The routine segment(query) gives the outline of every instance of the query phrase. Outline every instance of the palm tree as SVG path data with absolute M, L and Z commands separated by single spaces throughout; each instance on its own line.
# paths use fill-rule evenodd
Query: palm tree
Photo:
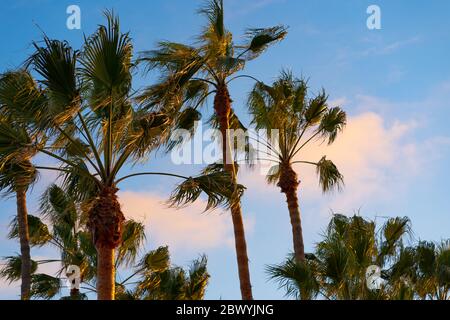
M 86 225 L 87 221 L 86 205 L 77 202 L 56 185 L 51 185 L 41 198 L 41 216 L 50 222 L 47 226 L 39 217 L 29 215 L 30 237 L 30 242 L 32 246 L 52 245 L 60 251 L 60 259 L 33 261 L 33 269 L 31 279 L 31 298 L 52 299 L 62 292 L 64 287 L 61 277 L 65 275 L 69 266 L 75 265 L 80 268 L 81 291 L 77 289 L 71 288 L 69 296 L 62 296 L 62 300 L 82 300 L 87 299 L 87 293 L 96 293 L 96 278 L 97 252 L 92 242 L 90 233 Z M 117 249 L 115 267 L 123 269 L 134 268 L 133 274 L 116 283 L 117 290 L 115 294 L 116 299 L 127 300 L 131 299 L 186 300 L 199 300 L 203 299 L 209 277 L 206 266 L 207 260 L 204 256 L 193 262 L 188 274 L 181 268 L 171 266 L 169 252 L 167 247 L 162 247 L 147 253 L 136 263 L 137 258 L 142 249 L 145 238 L 144 227 L 141 223 L 129 220 L 124 223 L 121 243 Z M 6 266 L 0 271 L 0 276 L 10 281 L 19 280 L 21 256 L 7 258 Z M 37 266 L 50 263 L 60 263 L 60 268 L 56 275 L 36 273 Z M 17 218 L 11 222 L 9 238 L 18 238 L 18 227 Z
M 86 293 L 96 293 L 96 286 L 97 252 L 92 242 L 90 233 L 86 225 L 87 221 L 87 213 L 83 211 L 85 207 L 82 203 L 78 203 L 56 185 L 51 185 L 41 198 L 41 215 L 50 223 L 46 225 L 40 218 L 30 215 L 29 219 L 30 231 L 30 242 L 32 246 L 42 246 L 50 244 L 60 250 L 60 259 L 50 260 L 33 261 L 33 269 L 31 279 L 31 298 L 51 299 L 62 293 L 64 286 L 60 277 L 64 275 L 71 264 L 80 267 L 81 286 L 82 292 L 77 289 L 70 289 L 70 296 L 62 296 L 62 300 L 82 300 L 87 299 Z M 131 267 L 135 269 L 132 275 L 117 283 L 116 299 L 154 299 L 163 300 L 176 299 L 199 300 L 203 299 L 209 277 L 206 267 L 206 256 L 194 261 L 187 275 L 182 268 L 171 266 L 169 252 L 167 247 L 162 247 L 149 252 L 138 262 L 135 262 L 142 248 L 145 238 L 144 225 L 129 219 L 124 224 L 121 243 L 116 252 L 115 268 L 127 269 Z M 20 275 L 18 257 L 8 257 L 6 265 L 1 271 L 0 275 L 10 281 L 16 281 Z M 61 267 L 55 276 L 36 272 L 38 264 L 59 263 Z M 11 222 L 9 238 L 18 238 L 18 227 L 17 218 Z
M 25 151 L 44 154 L 58 162 L 59 166 L 35 166 L 39 170 L 54 170 L 62 174 L 64 190 L 77 200 L 88 204 L 88 226 L 97 251 L 97 290 L 99 299 L 114 299 L 115 281 L 114 251 L 121 241 L 125 219 L 117 199 L 118 185 L 125 180 L 140 175 L 163 175 L 194 182 L 199 190 L 207 190 L 209 195 L 215 198 L 210 202 L 219 205 L 223 197 L 213 189 L 220 181 L 224 183 L 223 188 L 231 188 L 229 175 L 222 173 L 216 173 L 196 178 L 166 173 L 150 172 L 140 172 L 121 177 L 119 175 L 125 164 L 138 162 L 143 159 L 159 146 L 172 124 L 171 115 L 160 112 L 149 112 L 133 106 L 131 89 L 132 45 L 129 35 L 121 33 L 118 19 L 111 13 L 106 13 L 108 25 L 99 27 L 94 34 L 86 39 L 81 52 L 75 51 L 65 42 L 45 38 L 42 45 L 35 44 L 36 51 L 28 61 L 28 67 L 34 70 L 39 76 L 44 98 L 27 118 L 44 138 L 45 143 L 35 139 L 30 140 L 27 136 L 16 134 L 15 129 L 2 123 L 0 134 L 0 141 L 5 141 L 8 159 L 20 159 Z
M 260 82 L 256 84 L 249 97 L 248 105 L 257 129 L 266 129 L 270 134 L 273 129 L 279 135 L 277 140 L 274 135 L 265 141 L 259 141 L 268 148 L 268 157 L 259 159 L 274 163 L 267 176 L 267 182 L 276 184 L 286 196 L 291 221 L 295 256 L 298 261 L 303 261 L 305 257 L 300 212 L 297 193 L 300 184 L 296 172 L 293 167 L 296 164 L 315 165 L 323 193 L 340 186 L 343 182 L 343 178 L 334 163 L 324 157 L 317 162 L 298 160 L 301 151 L 310 143 L 316 139 L 327 140 L 328 144 L 332 144 L 339 132 L 343 130 L 346 123 L 346 114 L 339 107 L 331 108 L 327 105 L 327 95 L 323 92 L 312 98 L 308 98 L 308 90 L 306 82 L 295 78 L 290 73 L 284 72 L 271 87 Z
M 271 278 L 285 288 L 288 295 L 303 299 L 310 299 L 320 296 L 325 299 L 336 300 L 397 299 L 414 299 L 414 292 L 409 284 L 414 282 L 414 250 L 409 247 L 405 247 L 403 241 L 406 235 L 411 233 L 410 222 L 408 218 L 391 218 L 377 231 L 375 222 L 366 220 L 359 216 L 349 218 L 342 215 L 334 215 L 324 235 L 324 239 L 318 243 L 314 254 L 307 254 L 305 261 L 298 262 L 293 256 L 280 265 L 269 266 L 267 270 Z M 368 285 L 366 275 L 368 268 L 373 265 L 377 265 L 381 270 L 381 277 L 383 282 L 379 290 L 371 290 Z
M 161 82 L 146 89 L 139 99 L 148 109 L 169 112 L 176 112 L 182 115 L 174 128 L 181 128 L 193 131 L 195 121 L 201 117 L 197 109 L 204 103 L 210 95 L 214 94 L 214 107 L 215 115 L 222 137 L 222 156 L 224 170 L 230 174 L 235 185 L 230 208 L 234 230 L 238 269 L 242 298 L 248 300 L 253 299 L 248 262 L 248 256 L 240 200 L 237 185 L 237 170 L 232 153 L 232 148 L 229 135 L 230 122 L 232 111 L 232 102 L 228 88 L 229 82 L 242 77 L 253 78 L 246 75 L 234 75 L 244 68 L 247 62 L 256 58 L 270 45 L 283 39 L 286 34 L 286 29 L 281 26 L 263 29 L 252 29 L 247 32 L 248 41 L 241 45 L 236 45 L 233 41 L 233 36 L 226 28 L 224 24 L 224 9 L 223 0 L 209 0 L 199 12 L 206 17 L 208 22 L 203 31 L 198 37 L 198 41 L 194 46 L 171 42 L 160 42 L 157 50 L 145 52 L 141 60 L 151 69 L 157 68 L 162 72 L 163 78 Z
M 19 150 L 15 150 L 15 143 L 20 140 L 28 144 L 34 141 L 39 142 L 39 136 L 22 118 L 30 113 L 41 98 L 41 94 L 36 84 L 28 72 L 21 70 L 16 72 L 7 72 L 0 76 L 0 188 L 6 195 L 15 194 L 17 205 L 17 218 L 21 257 L 21 300 L 27 300 L 30 296 L 31 274 L 32 269 L 30 251 L 26 194 L 29 188 L 37 178 L 36 170 L 30 161 L 35 154 L 33 149 L 24 147 Z

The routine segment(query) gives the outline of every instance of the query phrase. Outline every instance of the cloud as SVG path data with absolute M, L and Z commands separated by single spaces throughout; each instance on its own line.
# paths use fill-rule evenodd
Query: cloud
M 387 55 L 395 52 L 408 46 L 419 43 L 421 41 L 421 37 L 419 36 L 415 36 L 410 38 L 402 40 L 399 40 L 391 43 L 378 45 L 370 48 L 363 52 L 363 55 Z
M 342 46 L 337 49 L 336 57 L 336 61 L 339 65 L 343 64 L 354 63 L 355 59 L 363 59 L 376 56 L 385 56 L 393 54 L 406 48 L 418 44 L 423 40 L 419 34 L 411 37 L 391 42 L 386 42 L 380 35 L 362 39 L 358 47 L 355 47 L 351 45 Z
M 271 5 L 278 4 L 285 2 L 285 0 L 253 0 L 249 1 L 243 0 L 234 0 L 229 2 L 230 8 L 229 15 L 231 18 L 249 14 L 253 12 L 261 9 Z
M 431 167 L 438 154 L 439 146 L 450 143 L 448 138 L 440 137 L 435 137 L 421 141 L 415 140 L 413 134 L 421 125 L 415 121 L 395 121 L 388 124 L 380 114 L 366 111 L 355 116 L 349 117 L 347 127 L 332 145 L 328 146 L 324 143 L 312 144 L 300 154 L 297 160 L 318 161 L 324 155 L 335 163 L 345 178 L 345 187 L 342 192 L 332 194 L 324 197 L 319 187 L 315 167 L 306 165 L 296 165 L 296 170 L 301 180 L 300 193 L 309 203 L 316 202 L 320 208 L 321 214 L 329 214 L 328 208 L 345 213 L 350 213 L 369 203 L 375 203 L 388 200 L 401 195 L 415 178 L 425 172 L 424 167 Z M 270 199 L 269 193 L 279 192 L 278 188 L 266 185 L 264 176 L 259 170 L 243 172 L 240 181 L 248 187 L 248 192 L 252 195 L 257 195 L 262 199 Z
M 231 246 L 233 242 L 231 223 L 229 215 L 218 210 L 210 213 L 203 213 L 206 203 L 203 201 L 199 201 L 182 209 L 168 208 L 165 202 L 166 198 L 149 192 L 135 192 L 125 191 L 120 193 L 119 197 L 123 212 L 127 218 L 142 222 L 146 225 L 146 233 L 152 248 L 162 245 L 167 245 L 174 250 L 191 250 L 196 253 L 212 249 L 226 245 Z

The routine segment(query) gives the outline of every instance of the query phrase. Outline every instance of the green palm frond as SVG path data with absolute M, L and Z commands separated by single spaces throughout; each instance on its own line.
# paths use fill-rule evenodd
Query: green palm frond
M 442 242 L 438 248 L 437 253 L 437 275 L 438 283 L 440 287 L 446 288 L 447 292 L 443 294 L 445 298 L 448 294 L 450 286 L 450 240 Z
M 4 257 L 3 260 L 4 266 L 0 270 L 0 278 L 3 278 L 10 283 L 21 280 L 21 268 L 22 260 L 20 255 L 18 256 L 12 256 Z M 37 261 L 31 260 L 31 274 L 35 273 L 37 269 L 38 265 Z
M 327 192 L 334 189 L 340 189 L 344 182 L 343 176 L 339 171 L 336 166 L 331 160 L 327 160 L 325 156 L 317 163 L 316 170 L 319 177 L 319 182 L 323 192 Z
M 328 139 L 328 144 L 332 144 L 335 140 L 339 132 L 342 132 L 347 122 L 346 113 L 339 108 L 335 107 L 328 110 L 323 116 L 320 124 L 318 130 L 321 131 L 324 138 Z
M 320 94 L 310 100 L 306 109 L 304 113 L 305 123 L 309 126 L 313 126 L 320 123 L 327 110 L 327 101 L 328 97 L 323 90 Z
M 33 274 L 31 282 L 31 296 L 34 298 L 49 300 L 55 297 L 60 291 L 62 287 L 61 281 L 59 278 L 55 277 L 45 274 Z
M 28 127 L 41 117 L 42 111 L 40 107 L 42 104 L 44 99 L 43 94 L 38 88 L 36 83 L 29 72 L 25 70 L 20 70 L 16 71 L 11 71 L 0 75 L 0 113 L 10 119 L 11 121 L 18 122 Z
M 73 159 L 74 166 L 68 165 L 63 167 L 64 173 L 62 174 L 63 180 L 62 188 L 74 199 L 81 202 L 92 199 L 98 194 L 99 187 L 97 181 L 94 176 L 89 173 L 89 169 L 87 165 L 80 159 Z
M 397 258 L 395 262 L 390 269 L 389 276 L 390 276 L 390 280 L 395 281 L 404 281 L 407 279 L 414 279 L 416 272 L 416 259 L 415 252 L 414 248 L 408 247 L 405 248 L 401 248 Z
M 52 184 L 44 193 L 41 198 L 40 203 L 40 209 L 41 213 L 44 217 L 49 219 L 53 225 L 59 225 L 64 224 L 69 226 L 72 228 L 76 225 L 77 219 L 77 210 L 76 206 L 74 202 L 62 188 L 55 184 Z
M 220 40 L 225 36 L 226 32 L 224 24 L 224 11 L 223 0 L 207 0 L 204 5 L 199 11 L 199 12 L 207 17 L 209 23 L 208 26 L 213 34 Z
M 119 20 L 113 13 L 106 11 L 105 15 L 107 19 L 107 26 L 101 25 L 93 35 L 87 39 L 81 53 L 82 74 L 86 81 L 90 83 L 91 87 L 91 103 L 94 110 L 103 109 L 114 102 L 114 108 L 118 108 L 128 94 L 131 87 L 131 67 L 132 49 L 131 39 L 128 33 L 121 33 L 120 28 Z
M 41 221 L 41 219 L 37 217 L 32 215 L 28 215 L 27 220 L 28 218 L 28 223 L 29 241 L 31 246 L 42 246 L 48 243 L 52 238 L 47 225 Z M 17 220 L 17 216 L 10 222 L 10 230 L 8 234 L 8 239 L 19 239 L 19 229 Z
M 127 220 L 123 227 L 122 242 L 120 246 L 118 247 L 117 252 L 116 264 L 119 265 L 123 264 L 128 266 L 134 263 L 146 238 L 145 235 L 145 226 L 141 223 L 131 220 Z
M 135 115 L 128 130 L 122 149 L 127 150 L 131 150 L 130 155 L 136 160 L 143 159 L 152 151 L 156 148 L 161 145 L 161 141 L 164 141 L 169 133 L 170 127 L 172 123 L 172 119 L 164 113 L 148 112 L 137 112 Z
M 436 247 L 434 243 L 430 242 L 421 241 L 416 248 L 416 255 L 418 267 L 418 271 L 424 276 L 432 277 L 436 266 Z
M 176 130 L 184 130 L 188 132 L 191 139 L 195 133 L 196 127 L 196 123 L 201 120 L 201 113 L 193 108 L 186 108 L 176 116 L 175 122 L 171 131 L 173 132 Z M 180 137 L 182 139 L 176 140 L 174 139 L 169 141 L 167 144 L 167 151 L 171 150 L 178 146 L 185 141 Z
M 8 195 L 19 190 L 27 190 L 31 185 L 37 181 L 38 177 L 38 173 L 34 166 L 28 161 L 24 161 L 17 163 L 11 160 L 7 160 L 0 167 L 0 191 L 7 195 Z
M 276 185 L 279 181 L 281 173 L 280 166 L 281 165 L 273 165 L 269 170 L 269 171 L 266 176 L 266 179 L 269 184 L 273 184 Z
M 52 40 L 46 37 L 44 39 L 44 46 L 40 46 L 36 43 L 34 44 L 36 51 L 29 60 L 35 71 L 43 78 L 41 82 L 46 88 L 47 99 L 45 107 L 45 114 L 43 114 L 43 121 L 48 123 L 46 125 L 51 127 L 55 124 L 59 124 L 63 123 L 69 119 L 72 119 L 74 115 L 81 107 L 79 82 L 76 75 L 78 52 L 73 50 L 67 42 Z
M 319 294 L 320 286 L 317 277 L 314 262 L 307 260 L 304 262 L 298 262 L 291 258 L 289 258 L 284 264 L 267 266 L 266 271 L 269 275 L 270 279 L 276 281 L 279 285 L 279 289 L 284 288 L 286 292 L 286 297 L 294 297 L 295 299 L 310 300 L 315 298 Z
M 37 153 L 37 147 L 39 146 L 24 126 L 15 126 L 11 123 L 5 120 L 0 118 L 0 160 L 1 158 L 0 167 L 2 167 L 7 161 L 12 161 L 19 163 L 32 157 Z
M 231 201 L 234 188 L 234 184 L 229 173 L 222 170 L 218 169 L 217 165 L 212 165 L 207 167 L 202 175 L 197 177 L 192 177 L 179 184 L 176 189 L 172 193 L 168 203 L 172 206 L 178 207 L 195 202 L 203 192 L 207 197 L 207 204 L 205 211 L 211 210 L 221 206 L 227 207 L 232 205 Z M 241 185 L 237 185 L 238 198 L 242 197 L 245 187 Z
M 244 47 L 250 54 L 246 59 L 253 59 L 257 57 L 267 49 L 271 45 L 277 42 L 281 41 L 286 37 L 287 33 L 287 28 L 281 25 L 268 28 L 263 28 L 249 29 L 246 35 L 250 43 Z
M 142 274 L 158 272 L 162 272 L 166 270 L 170 267 L 170 256 L 169 251 L 167 246 L 165 247 L 159 247 L 158 249 L 151 251 L 145 255 L 141 260 L 138 265 L 138 269 L 142 270 Z
M 207 260 L 206 256 L 202 256 L 201 258 L 194 261 L 191 265 L 189 269 L 189 273 L 188 278 L 185 285 L 184 293 L 186 300 L 202 300 L 205 294 L 206 290 L 209 280 L 210 276 L 207 270 Z
M 402 218 L 398 217 L 389 219 L 384 225 L 382 230 L 383 234 L 385 240 L 382 245 L 380 254 L 381 258 L 388 257 L 394 255 L 397 248 L 401 245 L 401 241 L 404 236 L 411 234 L 411 220 L 407 217 Z

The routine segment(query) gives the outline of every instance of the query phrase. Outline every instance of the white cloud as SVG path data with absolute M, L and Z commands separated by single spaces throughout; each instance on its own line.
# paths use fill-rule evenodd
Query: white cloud
M 312 144 L 301 153 L 298 160 L 317 161 L 324 155 L 335 163 L 345 178 L 345 187 L 342 192 L 324 197 L 318 185 L 318 179 L 314 167 L 306 165 L 295 165 L 301 181 L 300 194 L 309 200 L 307 202 L 316 201 L 321 208 L 320 213 L 329 215 L 329 208 L 344 213 L 350 213 L 367 204 L 379 201 L 386 201 L 394 197 L 400 197 L 417 175 L 428 172 L 424 167 L 430 168 L 439 155 L 437 151 L 442 144 L 449 144 L 449 138 L 436 137 L 422 141 L 415 140 L 411 135 L 421 126 L 415 121 L 395 121 L 389 124 L 377 113 L 367 111 L 348 118 L 348 124 L 344 131 L 330 147 L 325 144 Z M 276 187 L 266 185 L 264 176 L 259 170 L 249 171 L 242 171 L 240 182 L 247 186 L 250 196 L 258 196 L 263 199 L 274 199 L 269 195 L 280 190 Z M 371 97 L 365 97 L 364 101 L 372 101 L 375 105 L 378 99 Z M 345 102 L 345 97 L 338 99 Z
M 178 210 L 173 208 L 169 208 L 165 203 L 166 198 L 160 196 L 149 192 L 135 192 L 125 191 L 120 193 L 119 197 L 123 212 L 127 218 L 142 222 L 146 225 L 146 234 L 152 247 L 156 247 L 162 245 L 167 245 L 174 250 L 191 250 L 196 253 L 226 245 L 232 246 L 233 242 L 231 220 L 228 214 L 218 210 L 213 212 L 203 213 L 207 203 L 200 200 L 193 204 Z

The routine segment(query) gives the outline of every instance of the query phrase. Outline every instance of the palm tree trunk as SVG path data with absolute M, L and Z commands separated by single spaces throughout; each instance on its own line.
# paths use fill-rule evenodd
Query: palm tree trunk
M 122 241 L 122 232 L 123 224 L 125 219 L 121 210 L 116 194 L 118 190 L 116 187 L 104 186 L 89 211 L 88 227 L 92 235 L 97 251 L 97 290 L 98 300 L 114 300 L 115 296 L 115 261 L 114 250 Z
M 21 189 L 16 192 L 17 210 L 17 215 L 19 234 L 21 257 L 21 300 L 29 300 L 30 296 L 31 280 L 31 265 L 30 246 L 29 242 L 28 219 L 28 215 L 26 203 L 26 189 Z
M 303 236 L 300 211 L 299 206 L 297 193 L 299 184 L 296 174 L 289 163 L 289 165 L 281 165 L 281 173 L 280 180 L 278 185 L 286 196 L 292 229 L 294 252 L 296 261 L 303 262 L 305 259 Z
M 230 173 L 235 187 L 231 201 L 231 211 L 235 242 L 235 246 L 237 258 L 238 271 L 240 283 L 241 295 L 243 300 L 253 300 L 252 290 L 249 267 L 249 263 L 242 212 L 239 196 L 237 194 L 237 174 L 235 164 L 232 155 L 232 148 L 229 140 L 229 127 L 231 108 L 231 101 L 227 86 L 224 84 L 219 86 L 214 101 L 214 108 L 219 121 L 219 125 L 222 136 L 222 156 L 224 163 L 224 170 Z
M 97 268 L 97 290 L 98 300 L 114 300 L 115 290 L 115 282 L 114 253 L 114 249 L 103 246 L 97 248 L 97 259 L 98 263 Z

